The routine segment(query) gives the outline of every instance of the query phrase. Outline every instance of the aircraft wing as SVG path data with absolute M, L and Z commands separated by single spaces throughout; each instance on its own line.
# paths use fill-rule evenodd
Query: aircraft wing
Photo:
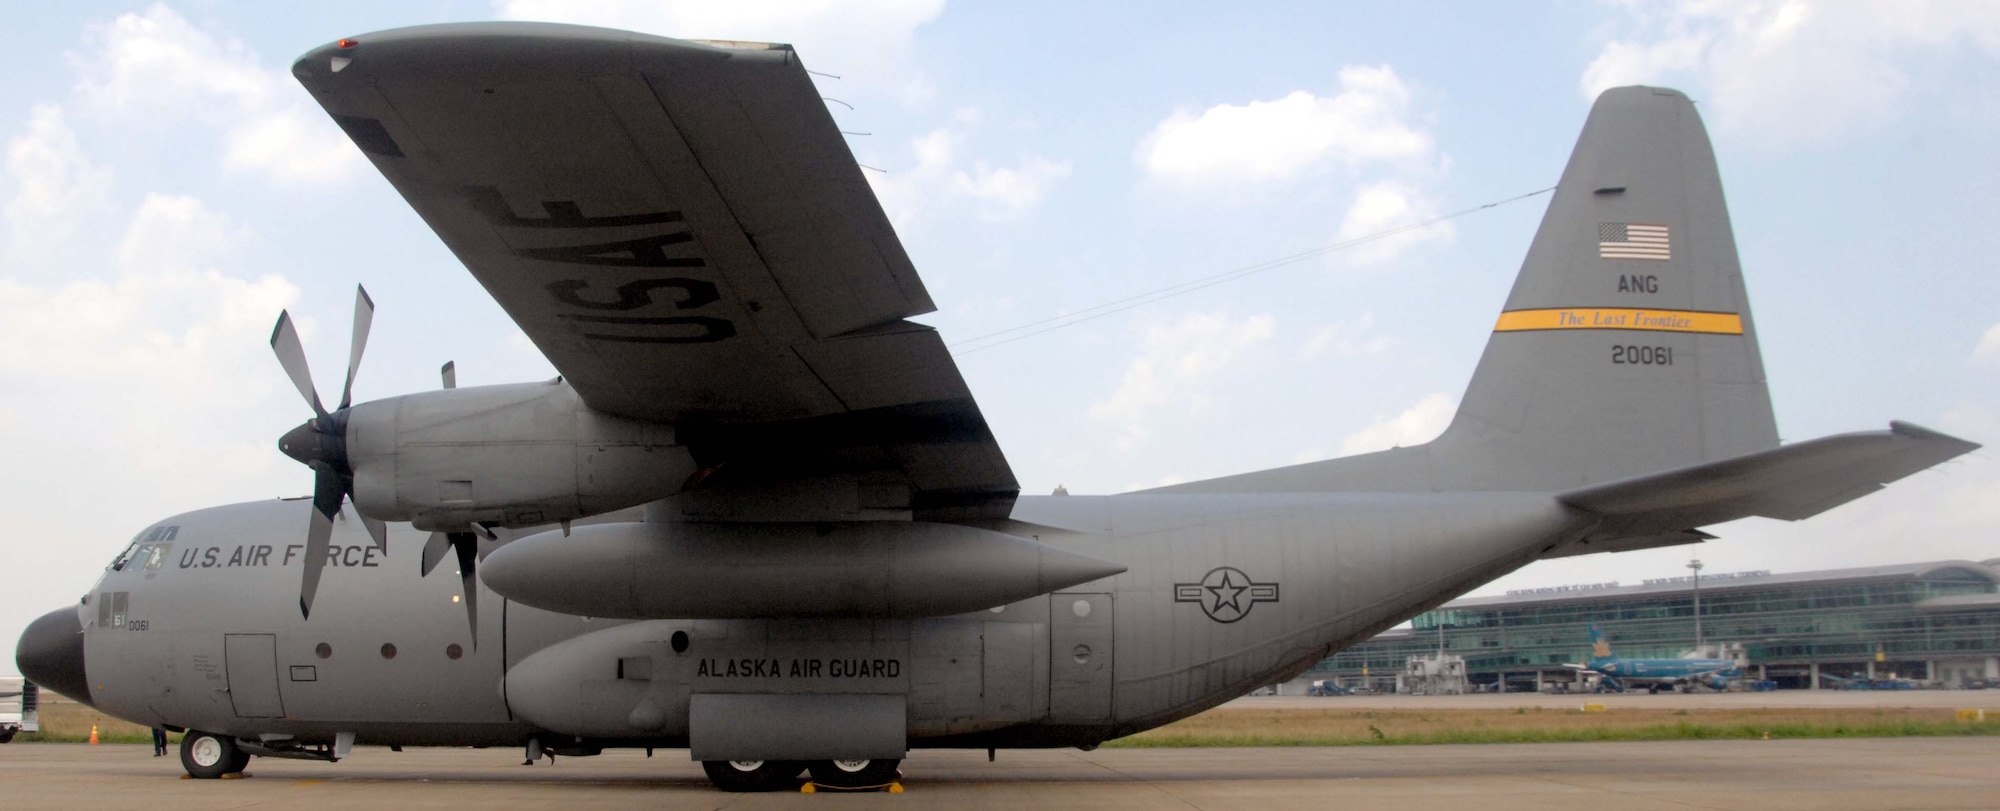
M 1004 518 L 1019 487 L 958 370 L 934 329 L 905 319 L 936 309 L 797 55 L 785 45 L 687 42 L 609 30 L 536 24 L 485 23 L 417 27 L 357 37 L 314 50 L 294 64 L 294 74 L 594 410 L 669 423 L 711 473 L 704 486 L 762 487 L 834 476 L 862 482 L 874 506 Z

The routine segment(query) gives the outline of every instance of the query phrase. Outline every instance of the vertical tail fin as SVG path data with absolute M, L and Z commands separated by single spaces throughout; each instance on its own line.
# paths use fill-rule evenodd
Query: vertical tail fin
M 1160 488 L 1178 492 L 1437 491 L 1557 491 L 1728 458 L 1777 447 L 1775 422 L 1712 146 L 1692 102 L 1678 91 L 1627 86 L 1602 93 L 1590 114 L 1452 425 L 1437 440 L 1425 445 Z
M 1592 623 L 1589 627 L 1589 635 L 1592 646 L 1592 659 L 1607 659 L 1612 657 L 1610 643 L 1597 624 Z
M 1595 104 L 1450 430 L 1433 445 L 1439 463 L 1460 469 L 1464 489 L 1559 489 L 1722 459 L 1777 446 L 1776 427 L 1713 151 L 1693 104 L 1678 91 L 1627 86 L 1605 92 Z

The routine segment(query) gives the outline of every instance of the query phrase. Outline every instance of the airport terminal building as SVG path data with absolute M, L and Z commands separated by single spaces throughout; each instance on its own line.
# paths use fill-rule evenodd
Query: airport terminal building
M 1411 628 L 1395 629 L 1332 656 L 1303 677 L 1394 690 L 1410 659 L 1445 653 L 1463 658 L 1470 683 L 1488 689 L 1535 690 L 1570 684 L 1576 673 L 1565 664 L 1589 661 L 1591 649 L 1587 628 L 1594 623 L 1606 631 L 1618 656 L 1672 658 L 1695 649 L 1697 598 L 1700 606 L 1701 637 L 1711 649 L 1721 645 L 1747 663 L 1746 677 L 1775 682 L 1779 688 L 1832 687 L 1861 678 L 1923 680 L 1951 688 L 2000 680 L 2000 558 L 1983 562 L 1953 561 L 1783 574 L 1750 572 L 1667 578 L 1631 585 L 1604 583 L 1520 590 L 1501 596 L 1462 598 L 1414 618 Z

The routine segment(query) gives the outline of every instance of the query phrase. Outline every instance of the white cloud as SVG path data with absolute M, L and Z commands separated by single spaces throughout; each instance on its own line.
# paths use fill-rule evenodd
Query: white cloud
M 1275 319 L 1266 313 L 1235 320 L 1223 313 L 1190 314 L 1176 322 L 1152 327 L 1147 332 L 1140 355 L 1129 364 L 1115 392 L 1089 407 L 1092 419 L 1113 424 L 1120 430 L 1119 448 L 1127 451 L 1144 443 L 1152 435 L 1147 421 L 1159 410 L 1175 403 L 1194 411 L 1202 409 L 1208 400 L 1204 387 L 1246 349 L 1267 340 L 1275 334 Z
M 936 19 L 944 9 L 944 0 L 744 0 L 740 2 L 659 2 L 655 0 L 615 0 L 585 4 L 561 0 L 508 0 L 496 3 L 496 12 L 503 18 L 596 25 L 675 38 L 779 42 L 793 44 L 807 68 L 840 76 L 838 82 L 820 84 L 824 89 L 853 88 L 865 92 L 882 90 L 908 104 L 926 103 L 935 91 L 927 77 L 911 63 L 911 45 L 918 28 Z
M 344 179 L 364 164 L 359 152 L 283 69 L 267 69 L 241 41 L 218 39 L 164 5 L 155 4 L 142 13 L 128 13 L 88 31 L 85 53 L 71 57 L 81 77 L 75 89 L 79 107 L 97 114 L 142 121 L 156 127 L 161 122 L 202 121 L 225 129 L 223 166 L 229 170 L 262 172 L 285 182 L 323 182 Z
M 985 204 L 986 216 L 993 219 L 1006 219 L 1016 217 L 1038 204 L 1048 187 L 1070 175 L 1072 166 L 1068 161 L 1056 162 L 1037 155 L 1023 155 L 1018 168 L 992 167 L 985 160 L 976 161 L 970 173 L 962 170 L 952 173 L 952 186 L 956 191 Z
M 1378 354 L 1392 348 L 1395 339 L 1375 333 L 1375 318 L 1372 312 L 1366 312 L 1352 321 L 1339 321 L 1314 328 L 1301 346 L 1300 360 L 1311 360 L 1330 351 L 1338 357 L 1351 358 Z
M 1422 242 L 1451 239 L 1455 232 L 1449 222 L 1413 227 L 1439 215 L 1438 203 L 1424 188 L 1435 185 L 1450 161 L 1436 151 L 1432 135 L 1412 120 L 1412 89 L 1387 65 L 1378 67 L 1347 66 L 1339 71 L 1340 93 L 1321 97 L 1303 89 L 1274 100 L 1218 105 L 1198 113 L 1182 109 L 1158 124 L 1135 148 L 1135 158 L 1149 178 L 1212 198 L 1218 187 L 1290 181 L 1308 174 L 1339 173 L 1353 194 L 1336 230 L 1334 242 L 1368 241 L 1338 253 L 1339 260 L 1354 264 L 1381 263 Z
M 1200 183 L 1285 180 L 1324 163 L 1352 164 L 1429 158 L 1433 150 L 1432 137 L 1408 122 L 1411 91 L 1390 67 L 1348 67 L 1340 70 L 1341 93 L 1326 98 L 1301 89 L 1276 100 L 1217 105 L 1199 113 L 1181 109 L 1162 122 L 1139 144 L 1134 157 L 1152 177 L 1183 183 Z
M 210 264 L 238 238 L 238 227 L 192 198 L 152 195 L 137 209 L 117 246 L 76 256 L 68 281 L 40 284 L 0 277 L 0 375 L 12 390 L 25 394 L 4 443 L 58 481 L 94 481 L 102 494 L 143 488 L 156 508 L 218 498 L 269 489 L 264 479 L 276 466 L 266 437 L 243 434 L 240 419 L 260 407 L 283 378 L 265 345 L 274 314 L 297 299 L 298 288 L 275 274 L 251 280 L 227 275 Z M 184 476 L 192 460 L 200 460 L 204 476 Z M 116 272 L 103 279 L 93 270 L 108 263 Z
M 241 230 L 223 216 L 211 211 L 200 201 L 192 197 L 149 194 L 133 216 L 118 249 L 118 266 L 130 275 L 157 272 L 173 273 L 208 267 L 242 239 Z
M 247 229 L 193 197 L 149 193 L 131 210 L 114 205 L 113 173 L 92 160 L 70 131 L 64 108 L 43 105 L 30 111 L 25 132 L 9 143 L 4 216 L 10 261 L 0 265 L 0 386 L 8 403 L 0 439 L 14 465 L 0 472 L 0 488 L 36 500 L 50 516 L 74 516 L 107 496 L 121 499 L 116 520 L 146 520 L 147 514 L 269 491 L 269 477 L 284 459 L 273 457 L 267 432 L 244 433 L 244 425 L 265 425 L 274 406 L 289 419 L 296 403 L 269 400 L 285 381 L 267 349 L 268 330 L 278 310 L 295 301 L 299 290 L 281 276 L 239 277 L 220 269 L 248 238 Z M 187 476 L 190 465 L 199 465 L 204 475 Z
M 2000 322 L 1986 330 L 1974 351 L 1973 360 L 1991 360 L 2000 359 Z
M 247 119 L 226 135 L 225 168 L 240 171 L 263 171 L 285 182 L 321 183 L 342 180 L 365 163 L 357 148 L 334 127 L 322 111 L 301 105 L 292 105 Z
M 0 213 L 8 222 L 10 238 L 7 252 L 16 270 L 53 261 L 76 235 L 77 226 L 94 220 L 107 208 L 111 171 L 90 162 L 81 150 L 61 108 L 42 104 L 31 109 L 27 132 L 8 144 L 6 171 L 13 191 Z
M 1581 77 L 1581 90 L 1590 99 L 1607 87 L 1638 83 L 1688 83 L 1719 129 L 1778 143 L 1833 136 L 1889 115 L 1911 81 L 1901 63 L 1906 55 L 1969 46 L 1984 51 L 1989 57 L 2000 55 L 2000 4 L 1943 0 L 1884 0 L 1741 2 L 1706 0 L 1661 0 L 1625 4 L 1627 37 L 1608 40 Z
M 1054 185 L 1069 177 L 1073 165 L 1068 161 L 1055 161 L 1037 154 L 1023 153 L 1015 166 L 995 166 L 985 160 L 973 160 L 969 168 L 962 164 L 960 151 L 978 117 L 975 111 L 959 111 L 952 126 L 940 128 L 910 141 L 909 151 L 915 162 L 906 168 L 889 167 L 887 172 L 867 172 L 867 178 L 892 222 L 900 228 L 909 228 L 928 214 L 937 212 L 941 203 L 957 200 L 973 201 L 978 217 L 991 221 L 1016 220 L 1034 209 Z
M 1345 456 L 1419 444 L 1433 440 L 1448 427 L 1456 409 L 1455 399 L 1448 394 L 1440 392 L 1426 396 L 1412 406 L 1394 417 L 1379 418 L 1368 426 L 1342 439 L 1341 454 Z
M 1640 84 L 1655 84 L 1675 72 L 1691 70 L 1700 66 L 1703 55 L 1713 37 L 1709 35 L 1695 35 L 1681 34 L 1651 43 L 1610 41 L 1586 69 L 1582 80 L 1585 96 L 1593 99 L 1605 90 L 1613 87 Z
M 1389 260 L 1408 248 L 1424 242 L 1449 240 L 1457 233 L 1451 222 L 1423 223 L 1437 218 L 1441 212 L 1435 200 L 1424 194 L 1411 183 L 1399 180 L 1383 180 L 1366 185 L 1359 189 L 1344 216 L 1336 237 L 1337 242 L 1346 243 L 1364 239 L 1368 240 L 1338 254 L 1345 260 L 1360 264 L 1378 263 Z

